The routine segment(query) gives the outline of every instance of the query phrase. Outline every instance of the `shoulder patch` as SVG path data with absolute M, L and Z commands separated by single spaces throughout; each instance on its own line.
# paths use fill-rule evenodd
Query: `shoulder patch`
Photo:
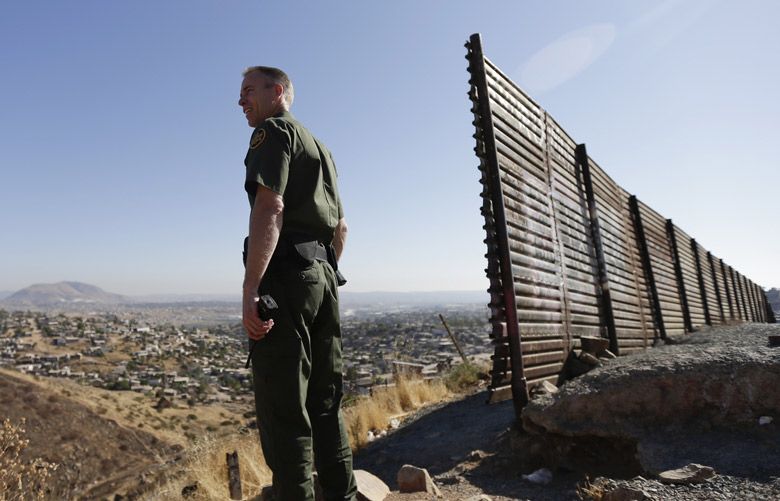
M 265 129 L 259 129 L 254 132 L 250 140 L 250 149 L 255 149 L 261 145 L 264 141 L 266 137 L 266 133 Z

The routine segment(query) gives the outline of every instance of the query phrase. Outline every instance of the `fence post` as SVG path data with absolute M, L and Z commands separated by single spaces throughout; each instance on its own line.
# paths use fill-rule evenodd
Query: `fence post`
M 695 239 L 691 239 L 691 250 L 694 256 L 698 282 L 705 318 L 706 325 L 711 326 L 712 322 L 709 310 L 709 304 L 702 270 L 698 244 Z
M 743 280 L 744 284 L 745 294 L 747 297 L 750 310 L 750 316 L 752 322 L 756 322 L 757 318 L 754 300 L 753 296 L 751 292 L 750 280 L 743 275 Z
M 449 336 L 456 348 L 463 361 L 464 365 L 468 367 L 470 364 L 468 359 L 464 353 L 459 343 L 451 331 L 445 319 L 442 314 L 438 314 L 439 317 Z
M 743 317 L 746 322 L 751 322 L 750 315 L 749 306 L 748 302 L 744 288 L 744 278 L 739 272 L 735 271 L 742 307 L 744 317 Z
M 742 279 L 742 283 L 745 297 L 746 297 L 748 309 L 748 315 L 751 322 L 755 322 L 756 321 L 752 295 L 750 293 L 749 281 L 743 274 Z
M 522 354 L 511 260 L 509 247 L 502 186 L 491 110 L 481 38 L 479 34 L 472 34 L 467 45 L 469 64 L 474 85 L 478 94 L 478 103 L 479 125 L 482 131 L 482 140 L 485 150 L 485 156 L 496 235 L 496 243 L 498 248 L 509 349 L 512 366 L 511 383 L 514 407 L 518 419 L 524 406 L 528 403 L 529 397 L 527 383 L 524 373 Z
M 740 273 L 732 269 L 732 273 L 734 277 L 736 293 L 739 299 L 740 311 L 743 321 L 748 322 L 749 320 L 746 307 L 745 300 L 742 288 Z
M 763 322 L 763 321 L 756 291 L 756 286 L 754 282 L 750 281 L 750 288 L 755 312 L 756 322 Z
M 726 268 L 723 260 L 719 257 L 719 261 L 724 282 L 724 289 L 726 293 L 729 310 L 729 316 L 731 320 L 736 319 L 732 302 L 731 293 L 729 286 L 729 282 L 728 275 L 726 272 Z
M 585 190 L 589 216 L 591 237 L 595 251 L 598 269 L 598 284 L 603 306 L 603 317 L 608 337 L 610 341 L 610 349 L 614 354 L 619 355 L 619 346 L 616 329 L 609 282 L 598 214 L 598 210 L 593 188 L 588 156 L 585 144 L 578 144 L 575 151 L 576 166 L 581 177 Z
M 656 326 L 658 330 L 661 339 L 666 339 L 666 333 L 664 325 L 660 302 L 658 296 L 651 263 L 640 212 L 636 196 L 631 195 L 629 199 L 629 204 L 633 220 L 636 239 L 640 252 L 644 274 L 647 286 L 651 296 L 651 305 Z
M 672 252 L 673 262 L 675 272 L 685 329 L 689 333 L 693 331 L 689 308 L 680 259 L 675 234 L 674 225 L 671 219 L 666 219 L 666 226 L 667 238 L 670 244 Z
M 242 489 L 240 475 L 239 460 L 237 450 L 232 453 L 226 453 L 226 459 L 228 470 L 228 484 L 230 495 L 230 499 L 235 500 L 242 500 Z
M 712 255 L 708 250 L 707 254 L 707 258 L 709 265 L 711 275 L 714 285 L 716 295 L 716 299 L 720 315 L 721 323 L 725 323 L 725 318 L 723 304 L 719 286 L 717 278 L 717 274 L 715 270 L 715 266 L 713 263 L 713 259 Z
M 737 314 L 736 316 L 738 320 L 744 320 L 743 317 L 742 307 L 740 301 L 740 297 L 735 275 L 733 268 L 729 264 L 728 268 L 731 284 L 734 301 L 735 309 Z

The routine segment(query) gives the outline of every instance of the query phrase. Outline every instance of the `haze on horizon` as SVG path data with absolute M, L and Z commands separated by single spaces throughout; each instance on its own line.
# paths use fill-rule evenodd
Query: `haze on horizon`
M 772 208 L 780 182 L 775 149 L 780 108 L 780 35 L 775 26 L 780 4 L 760 1 L 690 0 L 532 3 L 500 1 L 476 10 L 472 1 L 292 5 L 280 2 L 174 2 L 159 3 L 45 2 L 4 4 L 0 18 L 0 57 L 5 73 L 0 94 L 0 163 L 3 172 L 0 187 L 0 291 L 14 291 L 35 283 L 81 281 L 124 295 L 187 293 L 234 294 L 241 290 L 241 243 L 247 227 L 248 207 L 243 189 L 244 159 L 250 134 L 237 103 L 242 68 L 256 64 L 276 65 L 289 72 L 297 89 L 293 112 L 334 151 L 350 234 L 341 266 L 350 281 L 344 291 L 486 290 L 484 232 L 463 44 L 471 33 L 481 32 L 486 54 L 532 95 L 617 182 L 742 273 L 767 288 L 780 285 L 780 235 Z

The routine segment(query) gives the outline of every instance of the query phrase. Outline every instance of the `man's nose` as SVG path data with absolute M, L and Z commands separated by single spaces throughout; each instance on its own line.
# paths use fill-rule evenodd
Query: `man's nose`
M 238 101 L 238 105 L 242 108 L 245 101 L 244 97 L 240 97 Z

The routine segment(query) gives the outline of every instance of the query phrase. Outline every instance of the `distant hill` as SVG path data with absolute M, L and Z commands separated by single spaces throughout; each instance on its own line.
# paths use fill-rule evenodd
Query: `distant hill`
M 0 300 L 4 299 L 14 293 L 14 291 L 0 291 Z
M 96 286 L 78 282 L 60 282 L 53 284 L 36 284 L 20 290 L 12 294 L 1 301 L 2 304 L 18 306 L 40 306 L 95 303 L 100 304 L 114 304 L 127 302 L 127 298 L 121 295 L 107 292 Z
M 774 288 L 766 291 L 766 296 L 773 310 L 774 311 L 780 313 L 780 289 Z
M 131 308 L 160 304 L 195 305 L 216 306 L 227 303 L 241 303 L 241 296 L 237 294 L 150 294 L 135 296 L 125 296 L 105 291 L 99 287 L 81 282 L 61 282 L 54 284 L 36 284 L 15 292 L 0 293 L 0 307 L 23 308 L 27 307 L 64 309 L 66 310 L 119 305 Z M 430 291 L 396 292 L 379 291 L 375 292 L 354 292 L 340 291 L 339 295 L 342 308 L 386 307 L 405 308 L 467 304 L 487 304 L 491 299 L 485 291 Z

